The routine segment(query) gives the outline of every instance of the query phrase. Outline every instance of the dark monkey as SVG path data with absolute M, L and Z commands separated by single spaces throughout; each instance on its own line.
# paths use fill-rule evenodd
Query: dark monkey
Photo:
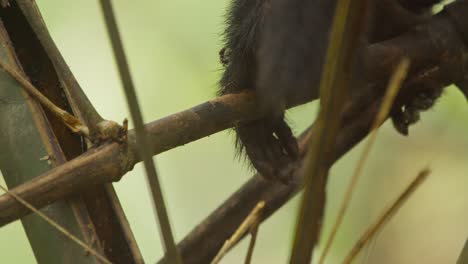
M 220 53 L 221 62 L 226 67 L 220 82 L 220 94 L 235 93 L 248 89 L 254 90 L 259 98 L 260 108 L 265 115 L 262 119 L 239 124 L 235 129 L 237 134 L 237 146 L 245 151 L 253 165 L 264 177 L 277 177 L 282 181 L 287 181 L 293 169 L 297 166 L 298 150 L 296 139 L 284 119 L 285 106 L 299 105 L 318 98 L 318 90 L 321 74 L 321 69 L 328 44 L 328 35 L 334 12 L 336 0 L 232 0 L 227 16 L 227 27 L 225 31 L 225 46 Z M 372 25 L 381 25 L 369 29 L 368 42 L 375 42 L 389 38 L 401 33 L 420 21 L 420 16 L 437 0 L 374 0 Z M 415 120 L 408 120 L 411 116 L 403 111 L 394 111 L 401 122 L 407 125 Z M 416 107 L 413 112 L 419 113 Z

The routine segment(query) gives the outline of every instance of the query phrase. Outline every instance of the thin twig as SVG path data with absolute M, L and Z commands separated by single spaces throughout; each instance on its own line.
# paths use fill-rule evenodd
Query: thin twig
M 245 219 L 234 233 L 228 240 L 226 240 L 224 244 L 215 257 L 210 264 L 217 264 L 223 257 L 244 235 L 247 232 L 254 226 L 257 225 L 262 212 L 262 210 L 265 206 L 265 202 L 263 200 L 258 203 Z
M 378 217 L 376 222 L 372 224 L 355 244 L 345 259 L 343 263 L 347 264 L 352 262 L 369 240 L 382 228 L 385 223 L 389 221 L 404 204 L 414 192 L 427 178 L 430 173 L 429 169 L 425 167 L 418 175 L 410 184 L 386 210 Z
M 253 225 L 250 232 L 251 233 L 251 237 L 248 249 L 244 263 L 246 264 L 250 264 L 252 259 L 253 253 L 255 246 L 257 238 L 258 231 L 258 227 L 260 222 L 260 219 L 256 219 L 259 220 L 255 223 Z
M 43 213 L 37 209 L 28 202 L 17 195 L 13 192 L 9 191 L 7 188 L 0 184 L 0 189 L 6 193 L 11 196 L 20 203 L 36 214 L 64 235 L 76 243 L 86 251 L 84 252 L 89 252 L 101 261 L 108 264 L 113 264 L 108 259 L 92 248 L 75 236 L 68 231 L 63 227 Z
M 403 58 L 400 63 L 396 68 L 394 73 L 391 77 L 384 97 L 378 113 L 375 118 L 372 126 L 369 138 L 357 163 L 353 174 L 343 199 L 336 219 L 333 225 L 328 239 L 325 244 L 323 251 L 318 263 L 323 263 L 332 244 L 339 228 L 340 227 L 353 195 L 355 187 L 359 178 L 362 173 L 365 164 L 369 156 L 369 154 L 374 144 L 380 124 L 384 122 L 393 104 L 393 102 L 403 82 L 406 78 L 409 67 L 409 61 L 407 58 Z
M 98 123 L 92 124 L 94 130 L 92 134 L 90 129 L 77 118 L 73 115 L 62 109 L 53 103 L 20 73 L 11 67 L 1 62 L 0 63 L 0 69 L 2 69 L 12 77 L 24 88 L 26 92 L 40 103 L 47 109 L 61 120 L 72 132 L 77 133 L 88 138 L 93 142 L 102 142 L 108 139 L 112 141 L 116 141 L 121 142 L 127 135 L 127 122 L 125 118 L 122 126 L 113 121 L 94 118 L 93 121 L 99 121 Z M 87 121 L 91 122 L 91 119 Z
M 173 236 L 167 211 L 162 192 L 152 155 L 148 138 L 144 128 L 143 118 L 140 109 L 134 85 L 117 24 L 112 4 L 110 0 L 101 0 L 100 2 L 106 25 L 109 36 L 125 93 L 129 109 L 135 126 L 137 145 L 138 151 L 142 158 L 144 163 L 147 179 L 152 196 L 153 206 L 156 212 L 162 237 L 163 245 L 168 256 L 169 263 L 183 263 Z
M 32 84 L 16 70 L 0 61 L 0 67 L 21 85 L 26 92 L 54 114 L 71 130 L 84 136 L 89 137 L 89 129 L 84 125 L 75 117 L 66 111 L 57 106 L 52 102 L 45 96 Z

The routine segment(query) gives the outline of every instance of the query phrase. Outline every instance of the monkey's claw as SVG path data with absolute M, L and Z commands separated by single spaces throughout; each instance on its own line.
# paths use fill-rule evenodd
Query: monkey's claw
M 247 154 L 253 165 L 261 175 L 267 179 L 273 180 L 277 180 L 285 184 L 289 183 L 295 170 L 298 166 L 298 160 L 299 154 L 297 142 L 290 129 L 283 119 L 273 121 L 263 120 L 243 125 L 237 128 L 240 139 Z
M 403 135 L 408 135 L 409 131 L 409 126 L 417 123 L 420 119 L 420 113 L 429 110 L 434 105 L 437 100 L 441 95 L 441 90 L 434 88 L 432 90 L 428 90 L 424 92 L 417 94 L 410 100 L 405 104 L 401 106 L 397 107 L 392 111 L 391 118 L 394 126 L 397 131 Z

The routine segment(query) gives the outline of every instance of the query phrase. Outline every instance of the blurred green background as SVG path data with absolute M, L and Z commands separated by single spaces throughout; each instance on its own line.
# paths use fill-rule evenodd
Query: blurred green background
M 428 180 L 361 254 L 359 263 L 454 263 L 468 235 L 468 135 L 468 109 L 466 101 L 454 87 L 448 89 L 435 108 L 422 116 L 422 122 L 411 128 L 410 136 L 405 138 L 397 134 L 389 124 L 384 125 L 357 189 L 350 209 L 327 263 L 339 263 L 362 232 L 397 195 L 424 166 L 428 165 L 434 170 Z M 123 1 L 114 1 L 123 37 L 146 121 L 152 121 L 195 105 L 214 97 L 221 69 L 218 59 L 225 12 L 229 0 L 205 0 Z M 232 133 L 225 131 L 159 155 L 156 159 L 176 239 L 180 240 L 197 224 L 253 174 L 246 165 L 235 158 Z M 93 0 L 72 1 L 36 0 L 53 37 L 80 83 L 100 113 L 106 118 L 120 121 L 129 116 L 121 88 L 97 1 Z M 142 166 L 138 166 L 115 185 L 146 263 L 154 263 L 162 254 L 159 237 L 143 175 Z M 287 263 L 294 229 L 298 201 L 297 197 L 260 227 L 259 237 L 253 259 L 253 263 Z M 36 263 L 20 223 L 16 222 L 0 229 L 0 250 L 2 263 Z M 334 165 L 328 190 L 325 232 L 329 227 L 329 222 L 335 218 L 337 208 L 360 151 L 359 146 Z M 314 118 L 317 106 L 310 104 L 289 111 L 289 118 L 296 133 L 301 132 Z M 226 256 L 222 263 L 243 263 L 247 245 L 246 240 Z

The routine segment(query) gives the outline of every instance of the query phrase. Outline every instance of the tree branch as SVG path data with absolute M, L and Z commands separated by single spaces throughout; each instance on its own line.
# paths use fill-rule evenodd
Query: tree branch
M 39 176 L 10 190 L 37 208 L 41 208 L 49 204 L 79 191 L 92 188 L 94 185 L 117 181 L 137 163 L 141 160 L 137 154 L 135 139 L 135 133 L 132 129 L 128 135 L 128 142 L 122 144 L 112 143 L 90 150 L 84 154 Z M 244 116 L 248 116 L 249 111 L 255 111 L 254 97 L 250 94 L 241 94 L 239 95 L 228 95 L 210 101 L 185 111 L 178 113 L 146 125 L 145 129 L 150 137 L 153 154 L 157 154 L 169 149 L 182 145 L 230 127 Z M 7 224 L 28 214 L 29 210 L 20 204 L 11 196 L 5 194 L 0 196 L 0 226 Z

